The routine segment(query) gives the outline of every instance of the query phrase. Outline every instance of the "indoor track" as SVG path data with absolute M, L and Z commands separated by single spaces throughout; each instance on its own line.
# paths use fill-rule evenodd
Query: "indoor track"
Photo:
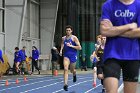
M 5 85 L 6 80 L 1 80 L 0 83 L 0 93 L 101 93 L 102 85 L 100 84 L 100 80 L 97 80 L 97 86 L 94 88 L 93 89 L 92 82 L 92 74 L 77 74 L 77 82 L 75 83 L 73 83 L 72 75 L 70 73 L 69 78 L 69 83 L 68 81 L 69 86 L 69 90 L 67 92 L 63 90 L 63 77 L 62 75 L 56 76 L 48 76 L 48 75 L 43 76 L 39 75 L 41 76 L 36 75 L 30 76 L 26 76 L 27 80 L 28 81 L 24 81 L 23 76 L 17 76 L 12 77 L 9 79 L 8 80 L 8 84 L 10 85 L 6 86 Z M 19 82 L 17 85 L 16 82 L 17 77 L 18 77 Z

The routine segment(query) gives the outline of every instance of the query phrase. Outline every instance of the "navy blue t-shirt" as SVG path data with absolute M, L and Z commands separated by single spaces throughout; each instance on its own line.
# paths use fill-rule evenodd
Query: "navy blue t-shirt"
M 105 19 L 109 19 L 112 22 L 113 26 L 119 26 L 135 22 L 137 23 L 140 28 L 140 0 L 135 0 L 132 4 L 126 5 L 122 3 L 118 0 L 109 0 L 105 2 L 102 8 L 102 13 L 101 20 Z M 138 60 L 140 59 L 140 55 L 139 51 L 140 51 L 138 40 L 137 38 L 133 38 L 133 39 L 122 37 L 117 36 L 115 37 L 107 37 L 106 43 L 104 51 L 104 60 L 108 59 L 109 58 L 114 58 L 122 60 Z

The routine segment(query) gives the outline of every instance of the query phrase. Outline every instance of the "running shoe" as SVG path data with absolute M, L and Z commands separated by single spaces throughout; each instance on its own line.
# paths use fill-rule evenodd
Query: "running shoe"
M 39 76 L 40 74 L 40 69 L 38 72 Z
M 106 93 L 105 90 L 105 88 L 103 88 L 102 91 L 102 93 Z
M 96 87 L 96 83 L 94 81 L 93 83 L 93 87 Z
M 64 85 L 63 89 L 66 91 L 68 91 L 68 85 Z
M 75 74 L 73 77 L 73 82 L 76 82 L 77 80 L 77 78 Z

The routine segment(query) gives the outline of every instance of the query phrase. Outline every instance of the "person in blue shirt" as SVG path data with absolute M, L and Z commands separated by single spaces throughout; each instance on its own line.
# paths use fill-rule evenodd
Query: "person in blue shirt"
M 26 56 L 27 58 L 25 50 L 26 48 L 24 45 L 23 47 L 19 52 L 22 54 L 21 59 L 22 61 L 20 65 L 21 65 L 21 69 L 23 75 L 25 71 L 25 66 Z
M 138 38 L 137 38 L 140 33 L 140 1 L 138 0 L 107 0 L 103 5 L 102 9 L 102 13 L 100 25 L 100 31 L 102 35 L 107 37 L 107 39 L 104 51 L 104 67 L 103 71 L 104 75 L 104 83 L 106 91 L 106 93 L 118 93 L 118 81 L 120 77 L 120 76 L 121 68 L 123 73 L 124 89 L 124 93 L 136 93 L 136 88 L 138 80 L 138 77 L 140 65 L 139 61 L 140 59 L 140 47 L 138 42 Z M 130 33 L 134 33 L 130 36 L 128 34 Z M 130 37 L 136 37 L 134 38 L 128 38 Z
M 31 75 L 34 71 L 34 67 L 38 70 L 38 74 L 40 74 L 40 71 L 37 63 L 38 61 L 39 56 L 39 52 L 37 48 L 38 47 L 33 46 L 32 49 L 32 71 Z
M 2 50 L 0 50 L 0 60 L 3 64 L 4 62 L 2 55 Z
M 22 57 L 21 59 L 22 55 L 21 52 L 20 52 L 18 47 L 15 47 L 14 59 L 14 63 L 16 67 L 16 71 L 19 75 L 21 71 L 19 67 L 19 66 L 22 61 Z
M 77 50 L 81 50 L 81 46 L 79 41 L 77 37 L 74 35 L 72 35 L 73 30 L 72 26 L 68 25 L 67 27 L 66 25 L 66 36 L 62 37 L 61 49 L 60 50 L 60 55 L 62 55 L 62 51 L 63 49 L 64 57 L 64 62 L 63 60 L 64 68 L 64 85 L 63 89 L 66 91 L 68 91 L 68 70 L 70 64 L 70 70 L 72 74 L 73 72 L 73 82 L 76 82 L 77 78 L 76 77 L 76 72 L 75 68 L 77 59 Z
M 24 45 L 23 47 L 20 51 L 22 55 L 22 62 L 25 61 L 26 61 L 26 56 L 27 58 L 25 50 L 26 48 Z

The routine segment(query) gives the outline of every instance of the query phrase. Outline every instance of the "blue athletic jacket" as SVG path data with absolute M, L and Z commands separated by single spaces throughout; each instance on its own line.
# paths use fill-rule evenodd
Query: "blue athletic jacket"
M 0 49 L 0 59 L 4 64 L 4 61 L 2 55 L 2 51 Z
M 14 53 L 14 62 L 21 62 L 22 60 L 22 55 L 20 51 L 18 51 Z
M 39 51 L 37 50 L 32 50 L 32 59 L 37 60 L 38 60 L 39 56 Z
M 22 50 L 20 50 L 21 56 L 21 60 L 24 61 L 26 60 L 26 52 Z

